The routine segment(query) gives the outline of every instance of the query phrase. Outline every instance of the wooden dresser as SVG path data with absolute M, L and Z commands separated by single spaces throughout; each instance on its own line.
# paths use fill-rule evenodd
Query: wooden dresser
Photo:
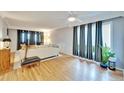
M 0 72 L 8 71 L 9 70 L 11 66 L 10 65 L 10 49 L 1 49 L 0 52 Z

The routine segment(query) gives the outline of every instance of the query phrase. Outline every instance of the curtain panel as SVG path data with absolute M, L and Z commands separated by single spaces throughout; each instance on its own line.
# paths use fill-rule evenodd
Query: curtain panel
M 95 44 L 95 59 L 96 61 L 101 62 L 102 60 L 102 47 L 101 49 L 102 45 L 102 42 L 103 44 L 102 39 L 102 21 L 98 21 L 97 23 L 96 21 L 96 31 Z
M 80 45 L 79 49 L 80 53 L 79 51 L 81 57 L 85 57 L 85 25 L 81 25 L 80 28 Z
M 20 45 L 22 42 L 22 30 L 17 30 L 17 38 L 18 36 L 17 41 L 17 49 L 18 51 L 21 47 Z
M 26 30 L 24 30 L 24 42 L 27 46 L 28 44 L 28 31 Z
M 79 56 L 78 55 L 78 40 L 77 37 L 78 39 L 77 35 L 78 35 L 77 27 L 76 25 L 73 29 L 73 55 Z
M 93 58 L 92 55 L 92 23 L 90 23 L 89 25 L 88 23 L 88 27 L 87 38 L 87 56 L 85 56 L 89 59 L 92 59 Z
M 37 45 L 41 45 L 42 44 L 43 46 L 44 42 L 44 33 L 42 32 L 36 32 L 37 36 L 37 40 L 36 43 Z
M 29 31 L 30 36 L 29 43 L 31 45 L 35 45 L 35 32 L 33 31 Z

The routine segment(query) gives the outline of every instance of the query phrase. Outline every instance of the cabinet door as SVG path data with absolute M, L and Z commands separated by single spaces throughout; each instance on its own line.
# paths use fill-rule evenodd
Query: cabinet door
M 6 69 L 4 70 L 9 69 L 10 65 L 10 50 L 4 50 L 4 55 L 5 59 L 3 60 L 4 64 L 3 62 L 4 65 L 4 69 Z
M 2 50 L 0 50 L 0 71 L 2 71 Z
M 2 50 L 1 51 L 1 59 L 0 57 L 1 61 L 0 63 L 1 67 L 1 70 L 5 71 L 6 70 L 10 68 L 10 50 L 6 49 Z

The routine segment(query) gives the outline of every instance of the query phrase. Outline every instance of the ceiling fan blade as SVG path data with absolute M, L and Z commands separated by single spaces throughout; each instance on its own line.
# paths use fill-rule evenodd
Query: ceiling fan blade
M 79 23 L 82 23 L 82 19 L 81 21 L 78 17 L 77 20 Z

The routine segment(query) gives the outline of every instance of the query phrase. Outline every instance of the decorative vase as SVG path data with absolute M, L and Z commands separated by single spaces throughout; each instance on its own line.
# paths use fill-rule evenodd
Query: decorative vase
M 108 66 L 110 70 L 116 70 L 116 58 L 115 57 L 111 57 L 109 58 L 109 62 Z
M 105 64 L 101 62 L 100 65 L 101 67 L 106 69 L 108 66 L 108 64 L 106 62 Z

